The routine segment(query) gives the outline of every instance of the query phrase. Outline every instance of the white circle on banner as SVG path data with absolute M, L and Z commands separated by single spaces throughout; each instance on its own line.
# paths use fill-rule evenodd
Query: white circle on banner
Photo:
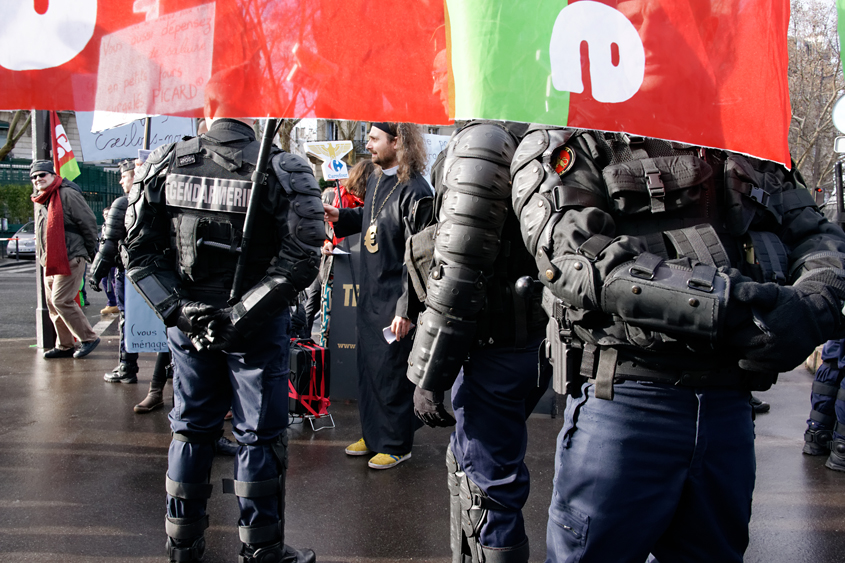
M 834 125 L 839 132 L 845 134 L 845 96 L 838 99 L 833 108 L 832 113 L 832 120 Z

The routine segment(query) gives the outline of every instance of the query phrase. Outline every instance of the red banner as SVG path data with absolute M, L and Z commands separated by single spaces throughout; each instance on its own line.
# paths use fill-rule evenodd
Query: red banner
M 448 123 L 447 109 L 433 91 L 432 71 L 437 54 L 446 50 L 443 0 L 382 0 L 378 2 L 363 0 L 216 0 L 66 0 L 62 2 L 41 1 L 3 2 L 4 12 L 0 28 L 0 108 L 9 109 L 106 110 L 128 113 L 202 116 L 207 97 L 234 100 L 231 111 L 240 116 L 308 117 Z
M 56 111 L 50 111 L 50 119 L 51 137 L 54 169 L 60 176 L 68 180 L 73 180 L 81 174 L 80 170 L 67 136 Z
M 504 119 L 620 131 L 733 150 L 789 163 L 787 136 L 790 113 L 787 82 L 786 30 L 789 14 L 788 0 L 580 0 L 561 3 L 493 0 L 445 0 L 431 0 L 0 0 L 0 109 L 102 110 L 129 114 L 203 116 L 204 105 L 217 105 L 217 115 L 299 117 L 448 124 L 450 117 Z

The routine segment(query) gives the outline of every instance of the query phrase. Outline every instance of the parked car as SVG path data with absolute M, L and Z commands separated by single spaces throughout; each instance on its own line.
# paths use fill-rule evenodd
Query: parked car
M 6 253 L 8 257 L 35 257 L 35 243 L 34 222 L 28 222 L 15 233 L 7 242 Z

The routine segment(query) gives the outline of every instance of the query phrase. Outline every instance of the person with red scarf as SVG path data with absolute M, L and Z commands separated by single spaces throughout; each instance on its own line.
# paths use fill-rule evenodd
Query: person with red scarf
M 83 197 L 80 187 L 56 174 L 51 160 L 37 160 L 32 163 L 30 177 L 36 192 L 32 197 L 35 207 L 36 250 L 39 261 L 44 270 L 46 302 L 57 336 L 56 346 L 43 354 L 45 359 L 70 357 L 81 358 L 87 356 L 99 344 L 100 340 L 75 300 L 85 271 L 86 261 L 91 261 L 97 252 L 97 226 L 94 214 Z M 80 346 L 75 349 L 74 338 L 80 342 Z

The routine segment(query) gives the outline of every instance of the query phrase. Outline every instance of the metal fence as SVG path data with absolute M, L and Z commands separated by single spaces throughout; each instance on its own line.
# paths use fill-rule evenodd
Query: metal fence
M 119 184 L 120 174 L 117 170 L 106 170 L 99 166 L 84 163 L 80 163 L 80 176 L 73 181 L 82 188 L 84 197 L 93 211 L 99 224 L 104 223 L 103 210 L 108 206 L 118 197 L 123 194 L 122 188 Z M 31 161 L 26 159 L 11 159 L 0 162 L 0 185 L 30 185 L 29 173 Z

